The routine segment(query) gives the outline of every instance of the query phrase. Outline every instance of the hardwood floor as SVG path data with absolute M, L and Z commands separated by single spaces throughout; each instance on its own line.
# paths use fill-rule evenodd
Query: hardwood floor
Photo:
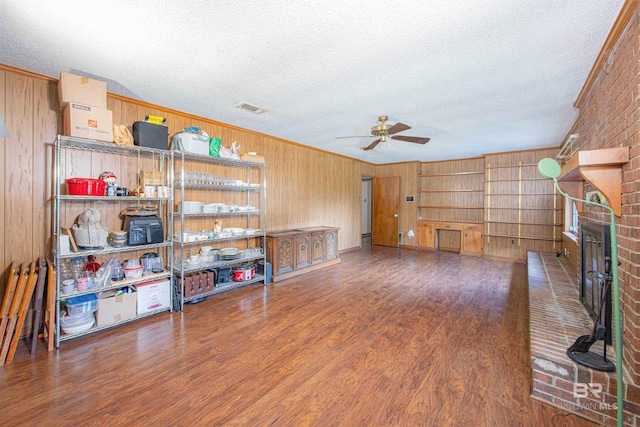
M 40 344 L 37 356 L 32 360 L 23 344 L 13 363 L 0 368 L 0 425 L 102 425 L 377 426 L 386 425 L 409 426 L 584 426 L 592 423 L 530 399 L 526 265 L 464 256 L 446 252 L 424 252 L 378 247 L 343 254 L 341 264 L 264 287 L 256 286 L 187 306 L 184 313 L 160 315 L 94 335 L 64 343 L 60 349 L 48 354 Z

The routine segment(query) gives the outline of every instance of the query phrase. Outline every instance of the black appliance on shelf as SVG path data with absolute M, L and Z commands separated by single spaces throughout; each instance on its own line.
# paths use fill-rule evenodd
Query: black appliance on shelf
M 164 234 L 162 220 L 156 215 L 146 215 L 142 216 L 132 215 L 126 215 L 124 223 L 124 230 L 128 232 L 128 245 L 131 246 L 161 243 L 164 241 Z
M 220 284 L 229 283 L 230 279 L 230 274 L 231 268 L 229 267 L 219 267 L 216 269 L 217 275 L 217 282 L 215 283 Z

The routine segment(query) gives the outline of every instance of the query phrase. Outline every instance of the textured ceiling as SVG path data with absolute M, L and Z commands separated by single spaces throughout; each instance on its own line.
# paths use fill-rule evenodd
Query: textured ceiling
M 0 0 L 0 62 L 57 78 L 63 70 L 107 80 L 109 91 L 376 164 L 414 160 L 426 161 L 471 157 L 486 153 L 559 146 L 578 115 L 573 105 L 624 0 L 531 0 L 307 1 L 281 0 L 257 1 L 169 1 L 117 0 L 108 2 L 7 0 Z M 360 150 L 376 138 L 335 139 L 339 136 L 368 135 L 380 115 L 389 115 L 389 123 L 402 122 L 413 127 L 401 135 L 432 137 L 426 146 L 397 141 L 381 143 L 372 151 Z M 234 107 L 243 101 L 269 110 L 258 116 Z

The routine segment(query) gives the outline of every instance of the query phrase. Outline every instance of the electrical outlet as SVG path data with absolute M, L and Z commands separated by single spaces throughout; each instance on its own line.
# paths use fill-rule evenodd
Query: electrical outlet
M 414 236 L 414 231 L 412 230 L 408 230 L 407 235 L 409 238 L 413 238 Z
M 515 239 L 511 239 L 511 244 L 514 245 L 515 243 Z

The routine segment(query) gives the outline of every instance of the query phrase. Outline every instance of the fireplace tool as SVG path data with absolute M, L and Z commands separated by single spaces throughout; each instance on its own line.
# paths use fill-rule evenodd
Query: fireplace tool
M 584 200 L 573 197 L 563 192 L 558 183 L 557 179 L 563 171 L 557 161 L 551 158 L 546 158 L 538 161 L 538 171 L 544 177 L 553 180 L 555 187 L 561 195 L 569 199 L 580 202 L 601 207 L 609 211 L 610 215 L 610 235 L 611 257 L 609 269 L 611 276 L 611 284 L 613 292 L 613 308 L 615 331 L 615 341 L 616 363 L 618 369 L 615 369 L 616 373 L 617 393 L 617 425 L 623 427 L 624 388 L 622 370 L 623 370 L 622 357 L 623 350 L 622 341 L 619 288 L 618 271 L 618 259 L 615 214 L 612 208 L 607 205 L 588 200 Z
M 610 273 L 611 269 L 611 257 L 605 256 L 605 273 L 603 274 L 592 270 L 588 272 L 599 281 L 604 282 L 604 286 L 600 287 L 600 303 L 597 316 L 594 322 L 594 326 L 591 334 L 580 336 L 567 350 L 567 355 L 575 362 L 599 371 L 612 372 L 616 370 L 614 363 L 607 359 L 606 353 L 607 349 L 606 342 L 603 346 L 603 354 L 599 355 L 590 351 L 591 346 L 597 341 L 605 339 L 605 327 L 602 323 L 602 315 L 604 307 L 606 303 L 612 278 Z

